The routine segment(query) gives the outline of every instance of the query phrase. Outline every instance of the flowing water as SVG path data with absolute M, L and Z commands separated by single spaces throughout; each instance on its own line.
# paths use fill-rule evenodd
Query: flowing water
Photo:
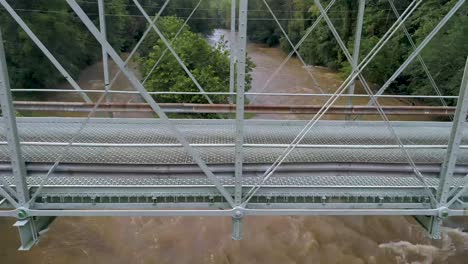
M 12 226 L 13 220 L 0 218 L 0 263 L 187 263 L 267 263 L 275 264 L 300 263 L 465 263 L 468 256 L 468 235 L 455 229 L 443 228 L 443 239 L 439 241 L 431 241 L 426 237 L 424 232 L 413 219 L 406 217 L 330 217 L 253 217 L 245 219 L 245 238 L 241 241 L 231 241 L 231 218 L 185 217 L 159 218 L 136 217 L 128 218 L 107 217 L 97 218 L 61 218 L 57 219 L 38 245 L 29 252 L 17 252 L 18 241 L 16 231 Z M 263 92 L 289 92 L 314 93 L 318 92 L 304 68 L 297 59 L 293 58 Z M 249 44 L 248 53 L 257 66 L 252 74 L 254 78 L 252 91 L 260 92 L 271 74 L 286 56 L 281 50 L 256 44 Z M 312 70 L 324 92 L 334 92 L 342 80 L 337 73 L 326 69 L 314 67 Z M 319 104 L 320 100 L 307 97 L 297 97 L 283 98 L 270 96 L 266 97 L 249 98 L 252 102 L 266 104 Z M 98 89 L 102 88 L 100 64 L 95 64 L 85 71 L 80 78 L 80 84 L 91 89 Z M 254 118 L 306 118 L 309 116 L 258 115 Z M 119 96 L 112 99 L 121 101 L 138 100 L 138 97 L 132 98 Z M 117 89 L 127 89 L 128 85 L 123 79 L 118 82 Z M 385 104 L 404 104 L 406 103 L 388 98 Z M 211 40 L 226 32 L 217 30 Z

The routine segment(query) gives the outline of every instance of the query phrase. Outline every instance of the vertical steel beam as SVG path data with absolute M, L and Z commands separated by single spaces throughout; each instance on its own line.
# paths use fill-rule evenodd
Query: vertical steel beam
M 230 73 L 229 94 L 230 92 L 229 99 L 229 104 L 233 104 L 233 97 L 235 82 L 235 72 L 236 54 L 235 50 L 236 46 L 236 40 L 235 42 L 236 36 L 236 17 L 237 1 L 235 0 L 231 0 L 231 19 L 230 26 L 231 30 L 230 35 Z
M 109 103 L 110 101 L 110 94 L 106 92 L 108 92 L 110 83 L 109 70 L 108 59 L 108 55 L 104 47 L 101 48 L 102 52 L 103 73 L 104 75 L 104 85 L 106 93 L 106 102 Z M 100 29 L 101 33 L 107 41 L 107 35 L 106 22 L 105 13 L 104 0 L 98 0 L 99 17 L 99 21 Z
M 436 197 L 439 208 L 447 207 L 447 201 L 454 172 L 457 161 L 459 155 L 460 145 L 463 137 L 464 127 L 465 126 L 468 113 L 468 57 L 467 59 L 460 89 L 458 102 L 454 118 L 445 159 L 441 169 L 439 185 Z M 440 217 L 435 217 L 432 221 L 431 227 L 429 231 L 434 238 L 440 238 L 440 229 L 443 219 Z
M 8 142 L 9 153 L 11 161 L 11 164 L 16 186 L 16 194 L 19 205 L 24 206 L 29 199 L 28 186 L 27 188 L 26 177 L 27 173 L 24 161 L 21 154 L 21 149 L 16 120 L 16 112 L 12 103 L 12 96 L 10 90 L 10 86 L 5 54 L 2 35 L 0 30 L 0 99 L 4 125 Z
M 243 154 L 244 132 L 244 115 L 245 93 L 245 87 L 246 57 L 247 35 L 247 16 L 248 0 L 240 0 L 239 17 L 239 26 L 238 49 L 238 63 L 237 80 L 236 103 L 236 146 L 235 169 L 235 200 L 236 204 L 240 205 L 242 198 L 242 186 Z
M 353 71 L 357 71 L 358 61 L 359 61 L 360 47 L 362 32 L 362 31 L 365 9 L 366 0 L 359 0 L 358 18 L 357 19 L 355 37 L 354 44 L 352 68 Z M 354 80 L 352 84 L 350 86 L 348 92 L 348 94 L 352 95 L 356 92 L 355 91 L 356 80 Z M 348 98 L 348 105 L 352 106 L 353 104 L 353 97 L 351 96 L 349 97 Z
M 235 192 L 234 199 L 236 206 L 240 206 L 242 203 L 242 187 L 243 165 L 243 155 L 244 133 L 244 111 L 245 97 L 246 65 L 247 33 L 248 11 L 248 0 L 240 0 L 239 9 L 239 31 L 237 44 L 238 48 L 237 90 L 236 93 L 236 136 L 235 159 Z M 239 241 L 242 237 L 242 217 L 233 218 L 233 234 L 232 238 Z

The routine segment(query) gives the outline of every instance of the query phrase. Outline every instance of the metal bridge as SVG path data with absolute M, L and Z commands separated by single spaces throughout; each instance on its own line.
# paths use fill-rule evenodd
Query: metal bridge
M 99 91 L 82 89 L 6 0 L 0 0 L 3 7 L 64 76 L 74 90 L 39 89 L 15 89 L 10 87 L 2 39 L 0 33 L 0 95 L 3 119 L 0 129 L 0 216 L 16 218 L 23 250 L 31 248 L 56 216 L 198 216 L 231 217 L 233 221 L 233 239 L 242 239 L 242 221 L 247 216 L 274 215 L 401 215 L 415 216 L 434 238 L 440 237 L 440 226 L 446 217 L 467 215 L 468 203 L 468 135 L 466 120 L 468 108 L 468 63 L 465 69 L 458 97 L 443 96 L 435 84 L 436 96 L 393 96 L 382 93 L 414 59 L 425 65 L 419 53 L 466 1 L 459 0 L 421 43 L 415 45 L 404 23 L 423 1 L 413 1 L 401 15 L 388 0 L 398 18 L 369 54 L 359 60 L 359 47 L 366 0 L 359 0 L 359 12 L 354 49 L 352 57 L 326 14 L 336 1 L 332 0 L 325 9 L 318 0 L 314 1 L 321 14 L 297 45 L 292 43 L 266 1 L 265 5 L 293 48 L 288 60 L 294 53 L 301 59 L 297 49 L 321 20 L 326 22 L 353 68 L 352 73 L 333 94 L 314 94 L 260 93 L 255 96 L 305 96 L 325 98 L 325 104 L 317 106 L 299 106 L 245 105 L 245 97 L 250 94 L 245 88 L 248 0 L 232 1 L 232 21 L 239 20 L 230 27 L 237 41 L 231 41 L 231 82 L 225 93 L 206 93 L 154 23 L 170 0 L 167 0 L 155 18 L 150 17 L 137 0 L 133 1 L 150 26 L 126 60 L 122 60 L 106 39 L 104 0 L 99 0 L 100 28 L 96 27 L 75 0 L 64 0 L 102 46 L 105 87 Z M 230 105 L 158 104 L 142 83 L 126 65 L 150 31 L 155 31 L 201 91 L 189 94 L 204 95 L 211 104 L 210 95 L 229 96 Z M 404 31 L 414 47 L 414 51 L 380 90 L 374 95 L 361 73 L 398 29 Z M 72 92 L 80 94 L 85 102 L 13 102 L 11 93 L 26 92 Z M 436 98 L 444 102 L 442 107 L 413 107 L 381 106 L 378 100 L 383 97 Z M 107 61 L 109 56 L 118 66 L 121 72 L 130 82 L 134 91 L 113 91 Z M 85 118 L 48 117 L 16 117 L 15 110 L 89 112 Z M 243 119 L 249 113 L 296 113 L 309 115 L 308 121 Z M 170 120 L 165 113 L 230 113 L 231 118 L 208 120 Z M 406 115 L 430 115 L 445 116 L 450 122 L 390 121 L 387 115 Z M 154 112 L 158 118 L 118 118 L 94 117 L 97 112 L 129 112 Z M 106 101 L 107 95 L 114 93 L 140 94 L 145 103 L 122 104 Z M 325 121 L 320 119 L 327 114 L 346 115 L 345 120 Z M 369 104 L 364 106 L 352 105 L 352 98 L 369 97 Z M 356 116 L 368 114 L 379 116 L 381 121 L 360 121 Z M 360 80 L 367 94 L 354 94 L 355 80 Z M 342 96 L 350 99 L 348 105 L 333 105 Z M 445 99 L 458 99 L 455 107 L 446 106 Z M 101 95 L 94 102 L 89 98 L 92 93 Z M 427 70 L 428 79 L 434 80 Z

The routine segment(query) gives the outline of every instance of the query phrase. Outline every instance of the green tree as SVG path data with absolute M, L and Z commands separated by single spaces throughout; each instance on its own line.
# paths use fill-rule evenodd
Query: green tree
M 13 8 L 16 9 L 24 21 L 28 24 L 31 29 L 55 56 L 60 63 L 74 76 L 77 76 L 80 71 L 88 64 L 96 59 L 98 55 L 98 50 L 94 51 L 90 36 L 74 21 L 75 19 L 66 2 L 59 0 L 48 0 L 28 1 L 22 0 L 20 1 L 10 2 Z M 0 23 L 5 42 L 5 46 L 11 81 L 13 88 L 53 88 L 59 82 L 64 80 L 61 75 L 11 17 L 3 8 L 0 12 Z
M 19 0 L 9 2 L 31 29 L 68 72 L 76 78 L 83 69 L 101 58 L 100 46 L 71 10 L 65 1 L 59 0 L 39 0 L 33 1 Z M 0 8 L 0 24 L 5 42 L 5 46 L 11 81 L 13 88 L 54 88 L 59 83 L 65 81 L 63 77 L 36 46 L 5 10 Z M 111 2 L 106 1 L 106 14 L 109 42 L 118 50 L 123 50 L 127 42 L 132 42 L 133 35 L 128 34 L 131 21 L 127 15 L 126 0 L 116 0 Z M 97 2 L 86 1 L 79 4 L 98 26 L 98 13 Z M 37 94 L 27 94 L 23 97 L 37 96 Z
M 211 47 L 203 37 L 196 33 L 192 32 L 187 25 L 172 45 L 174 49 L 205 91 L 210 92 L 227 92 L 229 85 L 229 53 L 224 42 L 219 43 L 216 47 Z M 169 51 L 162 60 L 159 65 L 146 81 L 146 86 L 149 91 L 163 91 L 180 92 L 185 91 L 198 92 L 198 89 Z M 140 63 L 143 76 L 148 74 L 164 52 L 167 49 L 162 40 L 158 39 L 150 50 L 148 56 L 140 58 Z M 165 36 L 169 39 L 173 39 L 178 30 L 183 24 L 183 20 L 173 17 L 164 17 L 158 21 L 158 25 Z M 163 95 L 157 97 L 158 101 L 163 102 L 207 103 L 206 97 L 200 95 Z M 227 96 L 218 95 L 216 96 L 210 96 L 214 103 L 227 103 Z M 250 87 L 251 79 L 250 73 L 254 64 L 249 61 L 247 69 L 247 91 Z
M 458 95 L 464 67 L 468 50 L 468 6 L 465 4 L 452 19 L 423 51 L 421 55 L 435 80 L 444 95 Z M 434 28 L 440 18 L 446 14 L 456 1 L 451 0 L 440 6 L 437 1 L 428 2 L 428 6 L 423 6 L 415 15 L 416 19 L 412 23 L 419 27 L 414 33 L 417 42 L 421 42 L 424 37 Z M 406 84 L 406 92 L 410 94 L 436 94 L 420 64 L 415 60 L 401 78 Z M 432 103 L 441 104 L 438 101 Z

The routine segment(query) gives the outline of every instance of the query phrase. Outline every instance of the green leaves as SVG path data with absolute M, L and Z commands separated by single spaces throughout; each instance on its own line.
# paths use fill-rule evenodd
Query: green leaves
M 183 24 L 183 20 L 173 17 L 164 17 L 159 20 L 157 24 L 162 33 L 169 41 L 173 43 L 172 47 L 205 91 L 210 92 L 229 92 L 230 63 L 229 58 L 229 52 L 226 48 L 223 40 L 213 48 L 209 45 L 207 40 L 200 35 L 191 31 L 189 27 L 185 27 L 181 32 L 179 36 L 174 41 L 174 37 Z M 166 52 L 155 71 L 151 74 L 146 83 L 146 88 L 151 91 L 192 92 L 199 92 L 198 88 L 182 68 L 170 52 Z M 161 39 L 156 39 L 155 35 L 153 43 L 157 43 L 147 50 L 143 50 L 139 61 L 140 63 L 143 76 L 148 75 L 155 64 L 161 57 L 167 48 Z M 207 103 L 206 97 L 200 95 L 159 95 L 155 97 L 159 102 L 182 103 Z M 228 103 L 227 96 L 223 95 L 209 95 L 214 103 Z M 253 65 L 249 61 L 247 69 L 248 89 L 250 86 L 251 79 L 250 75 Z
M 75 78 L 87 66 L 100 58 L 100 47 L 69 8 L 65 1 L 57 0 L 41 0 L 35 1 L 20 0 L 9 2 L 31 29 L 70 74 Z M 0 23 L 5 41 L 5 46 L 12 84 L 12 88 L 56 88 L 57 84 L 64 81 L 62 76 L 35 45 L 26 34 L 2 8 L 0 12 Z M 125 6 L 126 0 L 115 0 L 106 4 L 107 28 L 110 43 L 119 51 L 122 47 L 124 42 L 134 37 L 125 34 L 128 20 Z M 80 3 L 83 8 L 97 24 L 97 2 L 88 2 Z

